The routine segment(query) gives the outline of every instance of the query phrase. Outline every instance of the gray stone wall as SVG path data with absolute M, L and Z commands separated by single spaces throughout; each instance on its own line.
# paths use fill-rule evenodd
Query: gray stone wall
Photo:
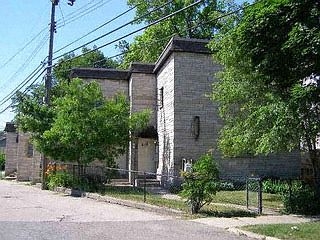
M 173 53 L 175 61 L 175 102 L 174 106 L 175 110 L 175 115 L 174 130 L 175 132 L 174 147 L 175 173 L 179 173 L 182 168 L 182 158 L 195 160 L 210 150 L 216 151 L 217 147 L 218 131 L 222 125 L 221 119 L 218 116 L 218 107 L 209 98 L 211 91 L 213 82 L 217 81 L 213 74 L 220 70 L 220 66 L 214 63 L 210 54 L 205 54 L 181 52 Z M 198 117 L 199 122 L 198 126 L 195 126 L 195 117 Z M 197 127 L 199 132 L 195 132 Z
M 119 93 L 123 94 L 128 97 L 129 95 L 129 90 L 128 92 L 129 86 L 129 84 L 127 80 L 122 80 L 104 79 L 82 79 L 88 82 L 92 81 L 96 81 L 101 87 L 103 94 L 106 98 L 112 98 L 115 94 Z
M 17 138 L 17 133 L 15 132 L 7 132 L 6 135 L 6 145 L 5 154 L 6 158 L 5 167 L 5 176 L 7 176 L 12 173 L 17 171 L 18 158 L 17 157 L 17 151 L 18 143 L 16 142 Z
M 158 174 L 164 174 L 173 175 L 174 165 L 174 144 L 175 132 L 174 125 L 175 117 L 174 113 L 175 89 L 174 81 L 175 71 L 175 60 L 172 54 L 166 61 L 162 68 L 158 71 L 157 76 L 157 100 L 158 104 L 157 119 L 158 133 L 159 155 L 159 163 L 157 171 Z M 161 91 L 163 91 L 163 99 L 161 99 Z
M 18 161 L 17 166 L 17 180 L 22 181 L 28 181 L 30 180 L 36 182 L 40 181 L 40 166 L 41 158 L 40 153 L 36 151 L 30 139 L 30 134 L 26 133 L 19 132 L 19 140 L 17 148 L 17 157 Z

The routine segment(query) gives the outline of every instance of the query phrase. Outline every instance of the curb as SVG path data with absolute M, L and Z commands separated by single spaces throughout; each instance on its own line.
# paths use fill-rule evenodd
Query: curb
M 282 240 L 274 237 L 273 237 L 262 235 L 255 233 L 243 230 L 236 228 L 227 228 L 227 232 L 228 231 L 232 233 L 236 234 L 240 236 L 244 236 L 256 239 L 263 240 Z
M 155 212 L 161 214 L 173 216 L 181 217 L 185 216 L 185 212 L 165 207 L 162 207 L 144 203 L 128 200 L 120 199 L 108 196 L 103 196 L 99 194 L 95 193 L 92 193 L 82 192 L 81 196 L 73 196 L 75 197 L 85 197 L 93 200 L 100 201 L 108 203 L 113 204 L 129 207 L 143 210 L 148 211 Z M 68 188 L 64 188 L 60 187 L 55 189 L 55 192 L 67 194 L 71 196 L 72 196 L 72 190 Z

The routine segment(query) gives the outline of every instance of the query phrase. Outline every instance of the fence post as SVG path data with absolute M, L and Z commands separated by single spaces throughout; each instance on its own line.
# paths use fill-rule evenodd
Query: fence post
M 246 182 L 246 206 L 248 210 L 249 208 L 249 180 L 247 177 Z
M 258 190 L 258 214 L 262 214 L 262 179 L 260 178 L 258 178 L 259 187 Z
M 146 172 L 144 172 L 144 202 L 146 202 Z

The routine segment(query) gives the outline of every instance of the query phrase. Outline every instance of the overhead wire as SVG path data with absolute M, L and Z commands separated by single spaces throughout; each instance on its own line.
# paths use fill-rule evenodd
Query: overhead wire
M 86 46 L 109 35 L 137 21 L 138 21 L 144 17 L 155 11 L 156 11 L 173 2 L 173 0 L 172 0 L 158 7 L 138 18 L 130 21 L 108 32 L 94 39 L 89 41 L 82 45 L 67 52 L 53 58 L 53 60 L 55 60 L 64 56 L 68 54 L 72 53 L 77 50 L 81 49 Z M 204 0 L 199 0 L 198 3 L 202 1 Z M 140 31 L 144 29 L 146 28 L 142 28 Z M 131 35 L 134 34 L 133 32 Z M 150 25 L 149 23 L 148 27 Z
M 43 69 L 41 73 L 39 74 L 38 75 L 33 81 L 30 85 L 31 86 L 39 79 L 46 70 L 47 69 Z M 7 110 L 11 107 L 13 106 L 13 102 L 11 102 L 7 107 L 0 111 L 0 114 L 4 113 Z M 28 83 L 26 82 L 25 84 L 18 89 L 21 90 L 23 86 L 24 86 Z M 25 90 L 23 90 L 25 91 L 21 93 L 24 94 L 25 94 L 28 88 Z M 0 106 L 4 105 L 5 102 L 9 101 L 8 100 L 4 102 L 4 103 L 0 104 Z M 10 98 L 14 96 L 15 94 L 14 92 Z
M 86 37 L 98 30 L 114 21 L 122 16 L 135 9 L 137 7 L 135 6 L 134 6 L 123 12 L 111 19 L 95 28 L 89 32 L 77 39 L 66 45 L 55 51 L 54 50 L 54 54 L 59 52 L 70 46 Z
M 48 27 L 44 28 L 38 33 L 34 36 L 33 36 L 31 40 L 29 41 L 22 47 L 12 56 L 4 63 L 0 66 L 0 69 L 4 68 L 7 65 L 18 55 L 22 53 L 22 51 L 23 51 L 34 41 L 47 29 L 47 28 Z
M 75 58 L 77 58 L 83 55 L 88 54 L 96 50 L 100 49 L 118 41 L 150 27 L 159 23 L 175 15 L 192 7 L 198 4 L 204 0 L 199 0 L 195 2 L 172 13 L 160 18 L 157 20 L 147 25 L 122 36 L 111 41 L 98 47 L 93 50 L 90 50 L 84 53 L 74 57 Z M 53 60 L 55 60 L 82 48 L 116 31 L 123 27 L 124 25 L 126 26 L 130 24 L 136 20 L 133 20 L 117 28 L 112 30 L 107 33 L 100 36 L 72 50 L 60 55 L 53 58 Z M 73 58 L 66 60 L 72 60 Z
M 110 1 L 103 2 L 99 5 L 92 7 L 92 9 L 89 8 L 89 9 L 84 10 L 82 14 L 80 13 L 82 15 L 77 15 L 65 21 L 63 25 L 57 24 L 57 29 L 69 24 L 81 18 L 94 11 L 108 3 L 114 0 L 108 0 Z
M 252 3 L 252 4 L 244 6 L 241 7 L 233 11 L 226 13 L 222 15 L 206 21 L 203 21 L 193 26 L 186 29 L 187 31 L 190 30 L 195 29 L 201 25 L 203 25 L 207 24 L 211 22 L 219 21 L 219 20 L 234 14 L 246 8 L 255 4 L 256 3 Z M 160 42 L 164 40 L 169 39 L 175 36 L 177 34 L 176 32 L 166 37 L 159 39 L 157 39 L 148 44 L 143 44 L 143 47 L 140 49 L 143 49 L 147 47 L 150 47 L 154 45 L 154 43 Z M 126 54 L 132 51 L 128 50 L 121 53 L 114 55 L 110 57 L 106 57 L 106 59 L 103 59 L 92 63 L 93 65 L 93 66 L 98 63 L 105 61 L 107 59 L 112 59 Z M 86 53 L 74 57 L 80 57 L 86 54 Z M 92 52 L 96 51 L 99 48 L 95 48 Z M 67 70 L 65 71 L 68 71 L 72 70 L 71 68 Z M 55 66 L 57 65 L 59 64 L 55 64 Z M 66 60 L 67 61 L 70 59 Z
M 11 76 L 6 82 L 12 82 L 20 73 L 24 71 L 26 67 L 30 64 L 35 57 L 43 47 L 46 43 L 49 38 L 49 34 L 43 37 L 43 38 L 38 44 L 28 57 L 26 58 L 24 62 Z M 3 86 L 0 87 L 3 88 Z

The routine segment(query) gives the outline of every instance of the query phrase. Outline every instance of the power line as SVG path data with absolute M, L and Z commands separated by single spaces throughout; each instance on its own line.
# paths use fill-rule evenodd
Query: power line
M 11 82 L 22 72 L 23 72 L 32 61 L 39 52 L 43 47 L 47 41 L 48 39 L 48 33 L 38 44 L 32 52 L 25 60 L 23 64 L 16 70 L 6 82 Z M 3 85 L 0 87 L 3 88 Z
M 239 8 L 233 11 L 222 15 L 213 19 L 207 21 L 203 21 L 194 26 L 188 28 L 185 30 L 191 30 L 196 28 L 200 26 L 200 25 L 204 25 L 209 23 L 217 21 L 226 17 L 234 14 L 246 8 L 254 5 L 256 3 L 252 3 L 252 4 L 245 6 Z M 153 46 L 154 43 L 160 42 L 164 40 L 169 39 L 176 35 L 178 33 L 176 32 L 164 38 L 163 38 L 155 40 L 148 44 L 143 44 L 143 48 L 140 49 L 142 49 Z M 108 59 L 112 59 L 126 54 L 132 51 L 128 50 L 127 51 L 114 55 L 110 57 L 105 57 Z M 103 59 L 93 63 L 93 66 L 98 63 L 105 61 L 107 59 Z M 86 54 L 87 53 L 85 53 L 75 57 L 75 58 L 80 57 Z M 92 52 L 93 52 L 97 50 L 97 48 L 91 51 Z M 64 71 L 68 71 L 72 70 L 71 68 Z M 65 61 L 68 61 L 73 59 L 69 59 Z M 54 64 L 57 65 L 59 64 Z
M 2 98 L 0 102 L 0 106 L 4 104 L 6 102 L 11 99 L 11 98 L 15 93 L 15 92 L 20 90 L 21 89 L 30 81 L 40 72 L 43 67 L 41 63 L 37 68 L 33 70 L 33 72 L 29 74 L 27 78 L 26 78 L 17 86 L 8 94 L 3 98 Z
M 66 48 L 79 41 L 96 31 L 107 25 L 124 15 L 136 8 L 136 6 L 133 7 L 121 13 L 115 17 L 102 24 L 89 32 L 81 37 L 75 40 L 59 49 L 54 52 L 55 53 L 57 53 Z
M 47 69 L 43 69 L 42 71 L 30 85 L 31 86 L 37 81 L 46 70 Z M 0 114 L 4 113 L 7 110 L 14 105 L 12 104 L 14 103 L 10 103 L 7 107 L 0 112 Z M 22 86 L 17 90 L 17 91 L 21 90 L 23 86 L 24 86 L 28 83 L 27 82 Z M 25 90 L 24 90 L 23 94 L 25 94 L 28 88 Z M 15 94 L 16 93 L 12 94 L 10 98 L 14 96 Z M 4 103 L 0 104 L 0 106 L 4 105 L 5 101 Z M 6 103 L 8 101 L 7 99 Z
M 4 68 L 7 65 L 18 55 L 23 51 L 36 39 L 48 28 L 44 28 L 37 34 L 28 42 L 21 48 L 12 56 L 4 63 L 0 66 L 0 69 Z
M 82 14 L 80 13 L 82 15 L 79 15 L 79 14 L 65 21 L 63 25 L 59 25 L 58 23 L 57 28 L 60 28 L 77 20 L 98 9 L 99 8 L 112 1 L 114 0 L 110 0 L 105 2 L 102 1 L 87 9 L 84 10 Z M 101 2 L 103 2 L 99 5 L 96 5 L 100 3 Z
M 204 1 L 202 0 L 198 0 L 198 1 L 191 4 L 178 10 L 159 19 L 149 24 L 134 31 L 116 39 L 109 42 L 95 49 L 79 55 L 75 57 L 74 58 L 77 58 L 81 56 L 92 52 L 98 49 L 105 47 L 122 39 L 132 35 L 143 30 L 148 28 L 161 22 L 173 16 L 190 8 Z M 130 24 L 137 20 L 133 20 L 107 33 L 102 35 L 97 38 L 90 41 L 72 50 L 53 58 L 53 60 L 55 60 L 82 48 L 89 44 L 90 44 L 114 32 Z M 171 3 L 171 1 L 167 3 L 162 6 Z M 70 60 L 74 59 L 72 58 Z

